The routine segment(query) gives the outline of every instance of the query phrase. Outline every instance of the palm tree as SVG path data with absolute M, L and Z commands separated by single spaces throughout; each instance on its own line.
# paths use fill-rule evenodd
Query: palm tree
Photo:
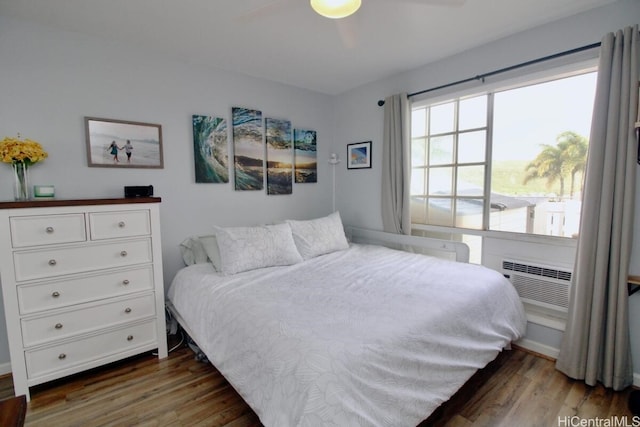
M 525 169 L 526 174 L 523 182 L 525 185 L 530 181 L 537 178 L 547 178 L 547 187 L 551 187 L 556 181 L 560 180 L 560 198 L 564 193 L 564 173 L 562 151 L 557 146 L 553 146 L 546 144 L 542 144 L 543 149 L 532 162 L 527 165 Z
M 572 131 L 565 131 L 556 137 L 557 146 L 553 146 L 546 144 L 542 144 L 543 149 L 532 162 L 527 165 L 525 169 L 526 174 L 524 180 L 525 186 L 531 179 L 542 178 L 546 178 L 548 187 L 552 186 L 558 179 L 560 183 L 560 197 L 564 196 L 564 183 L 566 175 L 570 175 L 570 197 L 573 198 L 575 187 L 575 180 L 577 173 L 584 171 L 586 166 L 588 144 L 588 140 L 584 137 Z
M 564 169 L 569 172 L 571 178 L 570 183 L 570 197 L 573 198 L 575 185 L 575 180 L 576 174 L 585 170 L 586 166 L 588 146 L 588 142 L 587 138 L 572 131 L 567 131 L 560 134 L 556 139 L 558 147 L 561 150 L 564 163 Z

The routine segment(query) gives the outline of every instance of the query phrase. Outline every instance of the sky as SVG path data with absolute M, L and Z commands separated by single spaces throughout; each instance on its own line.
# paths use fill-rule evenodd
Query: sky
M 541 150 L 540 144 L 556 145 L 556 136 L 565 131 L 573 131 L 588 138 L 589 136 L 596 82 L 596 72 L 590 73 L 504 92 L 496 93 L 494 103 L 493 161 L 510 160 L 532 160 Z
M 141 125 L 100 121 L 100 119 L 95 119 L 90 122 L 90 133 L 93 135 L 104 135 L 116 138 L 118 143 L 122 142 L 126 139 L 137 140 L 141 140 L 158 141 L 158 125 Z

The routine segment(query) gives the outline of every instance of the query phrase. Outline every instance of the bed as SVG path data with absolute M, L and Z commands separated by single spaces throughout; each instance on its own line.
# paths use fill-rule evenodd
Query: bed
M 411 252 L 429 242 L 431 250 L 443 250 L 459 259 L 467 257 L 463 245 L 350 228 L 348 241 L 338 214 L 314 220 L 286 222 L 275 232 L 264 232 L 265 227 L 216 229 L 214 235 L 184 240 L 187 266 L 177 273 L 168 292 L 169 308 L 194 341 L 267 426 L 416 426 L 447 400 L 479 369 L 483 368 L 514 341 L 523 336 L 526 323 L 523 307 L 515 290 L 501 274 L 481 266 Z M 208 255 L 190 253 L 200 243 Z M 380 245 L 383 241 L 397 249 Z M 276 251 L 279 255 L 262 253 Z

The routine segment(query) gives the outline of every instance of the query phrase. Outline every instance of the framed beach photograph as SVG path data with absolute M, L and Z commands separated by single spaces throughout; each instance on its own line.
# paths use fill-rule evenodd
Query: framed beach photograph
M 347 169 L 356 169 L 371 168 L 371 141 L 365 141 L 367 142 L 353 143 L 347 145 Z
M 163 168 L 162 130 L 161 125 L 137 122 L 89 117 L 85 117 L 85 125 L 88 167 L 146 168 Z

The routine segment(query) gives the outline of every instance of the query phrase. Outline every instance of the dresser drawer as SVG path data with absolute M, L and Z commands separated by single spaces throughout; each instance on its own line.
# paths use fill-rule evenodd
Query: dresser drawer
M 29 314 L 41 311 L 59 308 L 68 306 L 152 289 L 153 285 L 153 273 L 151 265 L 139 268 L 123 270 L 101 274 L 35 284 L 21 285 L 17 287 L 19 308 L 21 314 Z
M 150 235 L 151 233 L 150 219 L 148 210 L 139 210 L 137 211 L 130 211 L 89 213 L 90 234 L 92 240 L 97 240 L 127 237 Z
M 133 298 L 109 302 L 98 306 L 92 305 L 83 307 L 73 310 L 35 318 L 21 319 L 23 342 L 25 347 L 37 345 L 88 332 L 137 320 L 141 320 L 155 315 L 154 297 L 153 293 Z
M 58 276 L 108 268 L 119 267 L 151 262 L 152 256 L 150 239 L 129 240 L 81 246 L 73 246 L 61 248 L 29 251 L 18 251 L 14 252 L 15 277 L 17 281 L 21 281 Z
M 61 214 L 57 215 L 37 216 L 18 216 L 10 218 L 10 227 L 12 246 L 15 248 L 65 243 L 82 242 L 86 240 L 86 236 L 84 214 Z
M 118 353 L 122 353 L 139 347 L 148 346 L 155 343 L 157 338 L 155 324 L 155 320 L 100 334 L 94 335 L 75 341 L 71 341 L 48 347 L 25 351 L 27 378 L 33 378 L 80 366 Z

